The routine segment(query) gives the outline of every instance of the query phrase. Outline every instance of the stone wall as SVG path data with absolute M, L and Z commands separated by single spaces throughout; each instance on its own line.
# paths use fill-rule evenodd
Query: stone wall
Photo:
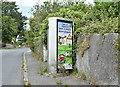
M 117 72 L 116 67 L 118 67 L 118 62 L 117 64 L 118 59 L 115 53 L 116 51 L 114 47 L 113 46 L 113 45 L 116 41 L 117 36 L 118 38 L 118 34 L 116 33 L 108 33 L 103 35 L 97 34 L 91 34 L 89 40 L 89 48 L 85 50 L 83 55 L 81 54 L 81 50 L 79 50 L 76 56 L 77 56 L 76 66 L 79 72 L 81 69 L 85 74 L 89 80 L 93 81 L 98 85 L 118 85 L 118 70 Z M 78 41 L 78 43 L 81 38 L 82 37 L 79 37 Z
M 1 42 L 3 41 L 0 41 L 0 48 L 7 48 L 5 49 L 10 48 L 15 48 L 15 46 L 11 44 L 5 44 Z
M 6 47 L 4 48 L 15 48 L 15 46 L 11 44 L 6 44 Z

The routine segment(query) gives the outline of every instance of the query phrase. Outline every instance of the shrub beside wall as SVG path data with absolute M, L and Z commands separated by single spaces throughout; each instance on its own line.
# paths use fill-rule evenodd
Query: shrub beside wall
M 43 46 L 40 38 L 39 40 L 38 38 L 38 42 L 37 40 L 34 46 L 34 53 L 38 59 L 38 60 L 43 61 Z

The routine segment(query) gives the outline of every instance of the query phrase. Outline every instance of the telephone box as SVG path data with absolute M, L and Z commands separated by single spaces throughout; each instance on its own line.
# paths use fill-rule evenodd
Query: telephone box
M 57 69 L 58 70 L 62 67 L 64 66 L 65 69 L 72 69 L 72 59 L 73 59 L 71 55 L 73 54 L 73 37 L 74 39 L 73 34 L 73 20 L 69 19 L 56 17 L 53 17 L 48 19 L 49 21 L 48 26 L 49 24 L 48 35 L 48 72 L 51 73 L 57 73 Z

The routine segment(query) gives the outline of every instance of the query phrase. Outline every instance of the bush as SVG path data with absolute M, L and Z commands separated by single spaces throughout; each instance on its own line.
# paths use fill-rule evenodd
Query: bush
M 42 75 L 43 75 L 43 73 L 47 72 L 47 66 L 40 66 L 39 74 Z
M 92 7 L 93 6 L 88 6 L 84 4 L 82 2 L 77 5 L 70 6 L 70 8 L 61 8 L 60 11 L 59 11 L 55 13 L 50 13 L 42 22 L 41 27 L 42 25 L 42 30 L 40 32 L 43 45 L 45 45 L 47 49 L 47 36 L 48 22 L 48 18 L 53 17 L 57 17 L 68 18 L 73 19 L 75 24 L 74 27 L 75 35 L 77 38 L 77 34 L 80 35 L 78 34 L 87 33 L 97 33 L 101 34 L 108 33 L 117 33 L 119 32 L 118 27 L 118 21 L 117 23 L 118 17 L 118 10 L 115 8 L 118 7 L 117 3 L 105 2 L 107 3 L 96 3 L 96 5 Z M 113 5 L 111 6 L 108 5 Z M 109 10 L 110 12 L 107 11 Z M 105 15 L 106 13 L 106 17 Z
M 44 66 L 43 71 L 43 72 L 47 72 L 47 66 Z

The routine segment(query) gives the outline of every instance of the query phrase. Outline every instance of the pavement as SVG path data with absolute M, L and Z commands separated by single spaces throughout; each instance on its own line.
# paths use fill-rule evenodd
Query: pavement
M 16 49 L 2 49 L 1 48 L 0 53 L 2 53 L 2 85 L 23 85 L 22 79 L 23 81 L 22 76 L 22 67 L 21 69 L 22 63 L 22 57 L 24 52 L 30 50 L 29 48 L 20 48 Z
M 55 78 L 51 77 L 50 75 L 48 78 L 45 74 L 41 75 L 40 76 L 39 72 L 41 65 L 43 67 L 47 65 L 47 63 L 45 62 L 41 62 L 36 59 L 32 54 L 32 52 L 27 52 L 26 55 L 26 60 L 28 71 L 27 69 L 28 73 L 28 81 L 29 81 L 31 85 L 57 85 L 57 82 L 61 82 L 59 81 L 61 80 L 62 85 L 89 85 L 89 82 L 84 80 L 81 80 L 79 79 L 74 76 L 66 76 L 62 77 L 58 76 Z

